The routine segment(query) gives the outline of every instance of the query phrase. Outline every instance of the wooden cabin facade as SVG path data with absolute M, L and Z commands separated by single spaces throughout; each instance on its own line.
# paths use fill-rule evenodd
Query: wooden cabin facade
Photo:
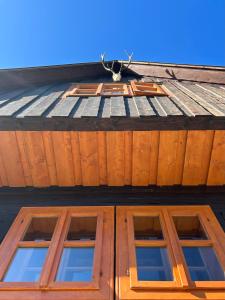
M 198 300 L 225 300 L 225 68 L 213 67 L 133 62 L 124 73 L 121 83 L 114 83 L 100 63 L 94 63 L 47 67 L 5 70 L 0 70 L 0 268 L 0 300 L 13 300 L 19 297 L 25 300 L 160 300 Z M 117 61 L 115 67 L 119 67 L 121 62 Z

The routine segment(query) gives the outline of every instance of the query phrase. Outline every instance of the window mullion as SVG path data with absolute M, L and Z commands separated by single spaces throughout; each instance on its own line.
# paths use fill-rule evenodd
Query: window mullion
M 180 246 L 179 241 L 173 227 L 172 221 L 167 209 L 163 209 L 163 213 L 164 219 L 166 226 L 168 234 L 169 240 L 170 245 L 175 259 L 177 269 L 180 276 L 179 280 L 180 279 L 182 287 L 188 287 L 189 285 L 189 280 L 187 275 L 188 273 L 186 269 L 186 265 L 183 257 L 181 253 L 181 249 Z
M 55 257 L 58 252 L 60 252 L 60 241 L 65 238 L 66 231 L 65 233 L 64 229 L 67 218 L 68 212 L 65 208 L 61 215 L 56 228 L 49 247 L 48 251 L 48 255 L 45 264 L 44 264 L 42 272 L 39 283 L 40 287 L 45 287 L 47 286 L 50 279 L 52 269 L 53 269 Z

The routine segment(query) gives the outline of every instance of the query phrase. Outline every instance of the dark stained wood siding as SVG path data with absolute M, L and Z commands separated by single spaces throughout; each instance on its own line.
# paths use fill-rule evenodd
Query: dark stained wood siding
M 214 188 L 209 189 L 201 188 L 197 189 L 189 188 L 184 189 L 178 188 L 172 189 L 136 188 L 126 188 L 85 188 L 61 189 L 57 188 L 39 189 L 0 189 L 0 241 L 2 240 L 21 207 L 48 206 L 74 206 L 111 205 L 115 206 L 124 205 L 210 205 L 225 232 L 225 193 L 224 188 L 220 189 Z
M 221 85 L 185 82 L 179 82 L 175 80 L 164 80 L 160 82 L 168 93 L 170 97 L 147 97 L 143 96 L 127 97 L 69 97 L 63 100 L 61 96 L 68 87 L 70 83 L 61 83 L 37 87 L 30 87 L 23 90 L 14 90 L 0 94 L 0 128 L 3 130 L 116 130 L 154 130 L 211 129 L 225 129 L 225 86 Z

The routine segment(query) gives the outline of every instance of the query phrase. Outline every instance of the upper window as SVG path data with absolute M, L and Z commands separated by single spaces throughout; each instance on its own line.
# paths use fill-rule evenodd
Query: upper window
M 68 90 L 64 93 L 63 98 L 71 96 L 155 96 L 153 95 L 163 96 L 167 95 L 160 85 L 153 83 L 140 82 L 134 81 L 129 82 L 131 83 L 110 83 L 90 84 L 88 83 L 72 84 Z

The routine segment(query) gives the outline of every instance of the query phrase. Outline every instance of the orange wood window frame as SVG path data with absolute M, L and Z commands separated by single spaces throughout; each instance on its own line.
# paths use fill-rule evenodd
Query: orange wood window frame
M 68 90 L 64 93 L 63 98 L 64 99 L 71 96 L 128 96 L 167 96 L 167 93 L 158 85 L 154 83 L 139 82 L 135 81 L 131 81 L 130 83 L 99 83 L 94 84 L 84 83 L 72 84 Z
M 190 277 L 181 246 L 208 246 L 212 247 L 224 272 L 225 270 L 225 235 L 209 206 L 152 206 L 144 207 L 136 206 L 134 207 L 117 207 L 117 238 L 116 242 L 117 256 L 117 277 L 116 282 L 118 299 L 159 299 L 159 294 L 161 299 L 196 299 L 196 297 L 202 298 L 202 292 L 208 292 L 204 294 L 205 299 L 225 299 L 225 281 L 192 281 Z M 167 247 L 169 259 L 174 281 L 138 281 L 135 246 L 150 247 Z M 133 216 L 159 216 L 164 238 L 163 240 L 135 240 L 134 235 L 134 227 Z M 179 240 L 173 220 L 173 216 L 197 216 L 208 238 L 207 240 Z
M 75 299 L 113 299 L 113 268 L 114 262 L 113 254 L 114 240 L 114 207 L 49 207 L 47 208 L 22 208 L 2 243 L 0 247 L 0 256 L 1 260 L 0 265 L 0 299 L 5 299 L 7 294 L 7 299 L 15 299 L 15 290 L 20 295 L 27 299 L 33 299 L 40 296 L 43 291 L 48 292 L 49 299 L 65 299 L 67 296 Z M 94 246 L 93 273 L 91 282 L 56 282 L 55 280 L 62 252 L 65 247 L 89 247 Z M 48 247 L 48 253 L 38 282 L 2 282 L 3 278 L 9 266 L 16 251 L 20 247 Z M 31 220 L 36 217 L 57 217 L 58 219 L 51 241 L 22 241 Z M 97 221 L 96 236 L 95 240 L 82 241 L 78 240 L 67 241 L 66 238 L 70 223 L 72 217 L 93 217 L 97 217 Z M 109 253 L 105 257 L 103 253 Z

